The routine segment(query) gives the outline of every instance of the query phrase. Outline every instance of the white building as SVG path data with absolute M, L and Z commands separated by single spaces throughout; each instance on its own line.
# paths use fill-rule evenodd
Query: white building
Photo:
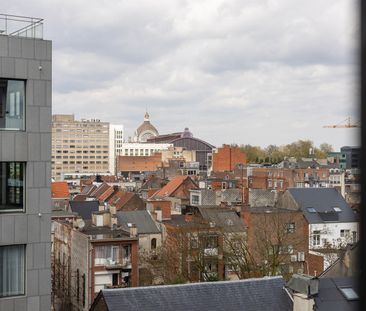
M 116 174 L 116 156 L 121 155 L 122 155 L 122 150 L 124 134 L 124 129 L 123 125 L 110 125 L 109 132 L 109 170 L 111 174 Z
M 121 153 L 118 155 L 125 156 L 149 156 L 155 153 L 155 152 L 159 152 L 164 150 L 168 150 L 169 148 L 173 146 L 173 144 L 164 143 L 158 144 L 160 143 L 124 143 L 122 144 Z
M 357 217 L 355 213 L 342 196 L 335 188 L 292 188 L 288 190 L 298 208 L 301 208 L 308 223 L 309 235 L 309 249 L 314 249 L 339 248 L 344 246 L 348 243 L 356 243 L 359 239 L 359 225 Z

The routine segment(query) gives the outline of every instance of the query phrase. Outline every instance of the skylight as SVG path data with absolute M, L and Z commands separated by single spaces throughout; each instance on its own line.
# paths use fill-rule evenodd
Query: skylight
M 307 211 L 310 213 L 316 213 L 316 212 L 315 208 L 311 207 L 307 207 Z
M 338 207 L 333 207 L 333 210 L 336 212 L 342 212 L 342 210 Z
M 353 288 L 349 287 L 342 287 L 344 288 L 339 288 L 339 289 L 348 301 L 349 300 L 355 300 L 359 299 L 359 297 L 357 293 L 355 292 Z

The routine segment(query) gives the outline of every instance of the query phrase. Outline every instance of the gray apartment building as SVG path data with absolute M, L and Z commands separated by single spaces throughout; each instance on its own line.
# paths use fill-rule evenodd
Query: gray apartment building
M 43 20 L 7 15 L 0 15 L 0 311 L 35 311 L 51 309 L 51 268 L 50 260 L 51 194 L 50 190 L 51 172 L 51 89 L 52 41 L 42 40 Z M 17 29 L 11 28 L 18 20 L 23 20 Z

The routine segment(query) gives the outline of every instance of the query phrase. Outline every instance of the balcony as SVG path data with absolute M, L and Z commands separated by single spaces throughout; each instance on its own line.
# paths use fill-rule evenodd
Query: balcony
M 111 269 L 131 269 L 131 258 L 129 257 L 124 257 L 122 260 L 109 258 L 95 258 L 95 266 L 104 266 L 106 270 Z

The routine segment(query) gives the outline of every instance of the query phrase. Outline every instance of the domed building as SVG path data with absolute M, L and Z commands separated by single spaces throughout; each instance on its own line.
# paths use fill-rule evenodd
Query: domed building
M 145 142 L 150 138 L 152 138 L 158 136 L 159 134 L 157 130 L 150 122 L 150 117 L 148 113 L 149 112 L 146 112 L 144 118 L 144 122 L 139 126 L 135 132 L 134 139 L 135 142 Z

